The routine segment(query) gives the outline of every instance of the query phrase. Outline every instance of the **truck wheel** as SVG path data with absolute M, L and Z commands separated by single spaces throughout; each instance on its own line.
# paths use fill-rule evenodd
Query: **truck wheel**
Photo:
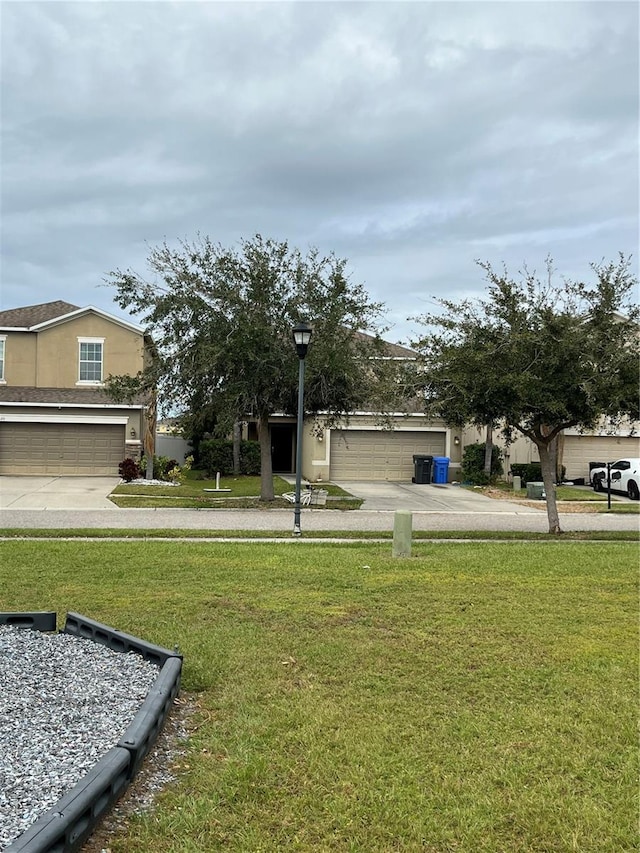
M 633 480 L 628 483 L 627 491 L 628 497 L 632 500 L 638 500 L 640 497 L 640 492 L 638 486 Z

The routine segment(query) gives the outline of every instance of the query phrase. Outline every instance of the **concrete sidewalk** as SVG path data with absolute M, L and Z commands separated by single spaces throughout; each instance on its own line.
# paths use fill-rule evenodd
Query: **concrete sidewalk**
M 293 510 L 140 509 L 30 510 L 9 508 L 0 511 L 0 527 L 18 529 L 112 528 L 121 530 L 146 529 L 174 529 L 220 531 L 236 530 L 257 531 L 293 531 Z M 531 512 L 431 512 L 419 511 L 412 514 L 413 530 L 456 531 L 462 530 L 548 532 L 547 513 L 542 509 Z M 394 511 L 348 511 L 313 509 L 303 509 L 301 515 L 302 536 L 307 531 L 393 531 Z M 561 522 L 563 530 L 638 530 L 638 515 L 572 514 L 562 513 Z

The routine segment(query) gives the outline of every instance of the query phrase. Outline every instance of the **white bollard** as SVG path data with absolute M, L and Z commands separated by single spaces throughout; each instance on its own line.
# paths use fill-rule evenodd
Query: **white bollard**
M 513 490 L 518 492 L 521 488 L 521 477 L 518 475 L 514 475 L 513 478 Z

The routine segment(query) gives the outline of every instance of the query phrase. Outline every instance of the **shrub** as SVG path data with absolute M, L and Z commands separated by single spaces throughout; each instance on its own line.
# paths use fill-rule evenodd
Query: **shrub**
M 176 460 L 163 455 L 153 457 L 153 479 L 157 480 L 168 481 L 172 478 L 169 477 L 169 472 L 179 465 Z M 140 464 L 140 469 L 146 473 L 146 457 L 142 457 Z
M 502 452 L 499 447 L 493 445 L 492 450 L 491 475 L 487 476 L 484 470 L 485 443 L 476 443 L 465 446 L 463 453 L 461 471 L 463 480 L 471 483 L 475 485 L 486 485 L 493 482 L 503 474 L 502 458 Z
M 542 476 L 541 465 L 538 461 L 531 463 L 515 463 L 510 466 L 510 472 L 512 476 L 520 476 L 523 487 L 529 482 L 542 482 Z M 561 474 L 561 480 L 564 480 L 566 473 L 566 467 L 562 465 Z
M 213 477 L 218 471 L 223 475 L 228 475 L 233 473 L 233 455 L 232 442 L 224 439 L 207 439 L 200 442 L 200 465 L 207 473 L 208 477 Z
M 218 471 L 222 475 L 227 476 L 233 474 L 233 442 L 225 439 L 207 439 L 200 442 L 200 467 L 206 471 L 208 477 L 214 477 Z M 261 466 L 259 441 L 240 441 L 240 473 L 246 475 L 259 475 Z
M 126 458 L 119 465 L 119 473 L 122 479 L 126 482 L 130 482 L 139 478 L 140 476 L 140 468 L 138 464 L 134 459 Z
M 258 441 L 242 441 L 240 447 L 240 469 L 242 474 L 256 476 L 260 474 L 261 464 L 260 445 Z

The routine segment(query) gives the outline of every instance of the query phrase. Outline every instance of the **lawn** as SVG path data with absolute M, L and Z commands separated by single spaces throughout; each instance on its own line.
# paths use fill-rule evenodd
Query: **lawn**
M 29 540 L 1 542 L 0 577 L 4 610 L 74 610 L 171 648 L 177 642 L 185 656 L 183 687 L 199 699 L 198 725 L 176 779 L 159 797 L 155 810 L 132 818 L 126 831 L 108 840 L 111 853 L 203 853 L 207 851 L 426 851 L 430 853 L 513 853 L 517 851 L 587 851 L 606 853 L 637 850 L 638 552 L 634 543 L 415 543 L 412 559 L 392 560 L 389 543 L 329 544 L 291 543 L 53 542 Z
M 118 485 L 109 497 L 115 505 L 124 508 L 248 508 L 257 508 L 265 505 L 260 499 L 260 476 L 220 477 L 219 488 L 227 491 L 218 493 L 210 491 L 216 488 L 216 479 L 207 479 L 200 471 L 189 471 L 184 481 L 179 485 L 147 485 L 136 483 Z M 331 499 L 329 506 L 334 509 L 356 509 L 361 506 L 362 500 L 354 498 L 338 486 L 321 483 L 313 487 L 326 490 Z M 269 508 L 291 507 L 291 503 L 280 497 L 285 493 L 294 492 L 294 486 L 280 476 L 273 477 L 275 500 L 269 503 Z

